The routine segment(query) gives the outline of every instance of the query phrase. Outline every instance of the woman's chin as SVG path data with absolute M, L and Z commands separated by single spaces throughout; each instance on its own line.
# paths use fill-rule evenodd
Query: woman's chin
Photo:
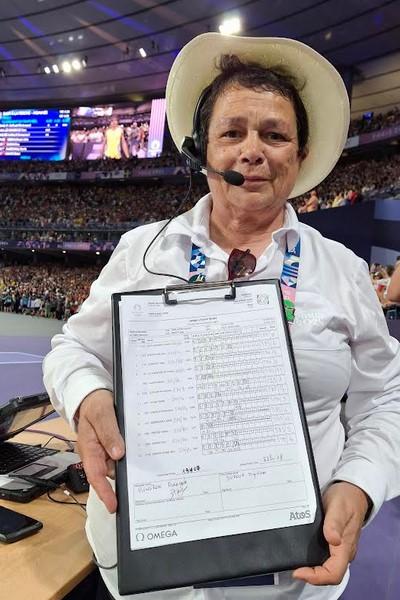
M 286 202 L 277 200 L 272 194 L 264 191 L 256 191 L 244 189 L 239 189 L 237 194 L 231 195 L 231 201 L 234 206 L 238 208 L 244 208 L 247 210 L 267 210 L 273 207 L 281 206 Z

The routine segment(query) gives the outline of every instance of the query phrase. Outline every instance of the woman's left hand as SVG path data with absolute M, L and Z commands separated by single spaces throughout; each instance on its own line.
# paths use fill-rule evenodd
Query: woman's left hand
M 323 497 L 325 512 L 323 531 L 325 538 L 329 545 L 330 556 L 321 566 L 313 567 L 304 567 L 296 569 L 293 573 L 293 577 L 314 585 L 336 585 L 341 582 L 346 572 L 349 563 L 354 559 L 361 530 L 368 508 L 368 497 L 362 489 L 348 482 L 334 482 L 326 491 Z

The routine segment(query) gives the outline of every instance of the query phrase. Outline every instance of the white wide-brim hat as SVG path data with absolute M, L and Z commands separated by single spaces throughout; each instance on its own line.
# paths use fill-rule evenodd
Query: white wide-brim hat
M 308 115 L 309 125 L 308 155 L 303 161 L 295 185 L 289 197 L 293 198 L 310 190 L 319 184 L 332 170 L 339 158 L 346 142 L 350 117 L 349 100 L 342 78 L 332 64 L 310 47 L 295 40 L 283 38 L 263 38 L 230 36 L 217 33 L 206 33 L 196 37 L 183 47 L 172 65 L 166 87 L 166 106 L 168 123 L 171 135 L 175 144 L 180 152 L 185 135 L 192 136 L 194 111 L 201 93 L 217 76 L 220 72 L 217 67 L 221 54 L 235 54 L 244 62 L 255 62 L 268 68 L 279 67 L 295 77 L 302 88 L 298 90 Z

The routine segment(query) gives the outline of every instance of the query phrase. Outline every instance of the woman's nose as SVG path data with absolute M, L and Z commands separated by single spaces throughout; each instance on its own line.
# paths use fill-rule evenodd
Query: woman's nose
M 263 150 L 263 144 L 257 132 L 250 132 L 245 138 L 242 143 L 241 148 L 241 153 L 240 160 L 245 163 L 261 165 L 265 160 L 265 156 Z

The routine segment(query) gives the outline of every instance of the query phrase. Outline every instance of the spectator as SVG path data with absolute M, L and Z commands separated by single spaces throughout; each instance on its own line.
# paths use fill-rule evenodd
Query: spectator
M 400 304 L 400 259 L 399 257 L 396 263 L 396 268 L 391 278 L 387 291 L 386 297 L 388 301 L 393 303 Z
M 306 212 L 312 212 L 319 209 L 319 200 L 317 194 L 315 190 L 311 190 L 310 196 L 306 203 Z

